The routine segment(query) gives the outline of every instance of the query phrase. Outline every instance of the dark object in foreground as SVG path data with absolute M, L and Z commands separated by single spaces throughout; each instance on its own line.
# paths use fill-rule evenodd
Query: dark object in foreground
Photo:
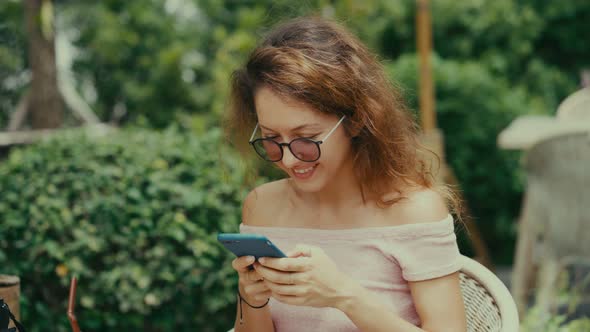
M 8 304 L 5 303 L 3 299 L 0 299 L 0 332 L 13 332 L 17 331 L 21 332 L 25 332 L 23 325 L 18 321 L 17 321 L 15 317 L 10 310 Z M 8 327 L 11 319 L 14 323 L 16 327 L 14 327 L 9 329 Z

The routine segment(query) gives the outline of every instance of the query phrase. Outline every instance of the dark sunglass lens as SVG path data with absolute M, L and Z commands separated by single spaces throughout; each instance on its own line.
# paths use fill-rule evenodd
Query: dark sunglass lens
M 277 161 L 281 159 L 281 155 L 282 153 L 281 148 L 279 144 L 271 140 L 267 139 L 261 139 L 255 141 L 253 145 L 256 151 L 260 156 L 269 161 Z
M 314 142 L 308 139 L 303 138 L 301 139 L 297 139 L 291 142 L 291 151 L 295 157 L 303 161 L 314 161 L 318 159 L 320 154 L 319 146 Z

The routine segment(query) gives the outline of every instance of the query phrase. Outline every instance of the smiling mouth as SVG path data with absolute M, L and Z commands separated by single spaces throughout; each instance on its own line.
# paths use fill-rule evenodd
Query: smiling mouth
M 293 175 L 296 178 L 302 179 L 306 179 L 312 176 L 314 172 L 318 165 L 318 164 L 312 166 L 304 168 L 296 169 L 292 169 Z
M 303 174 L 307 173 L 311 171 L 315 168 L 315 165 L 308 168 L 304 169 L 294 169 L 293 171 L 298 174 Z

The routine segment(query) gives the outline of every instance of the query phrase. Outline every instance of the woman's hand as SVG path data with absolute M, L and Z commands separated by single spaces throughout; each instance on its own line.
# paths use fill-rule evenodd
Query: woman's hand
M 243 299 L 253 306 L 257 306 L 264 305 L 271 295 L 271 293 L 267 286 L 263 281 L 263 277 L 256 271 L 248 268 L 254 261 L 254 256 L 243 256 L 232 260 L 232 267 L 238 272 L 240 293 Z
M 331 258 L 325 254 L 321 248 L 307 245 L 297 245 L 295 249 L 287 253 L 288 258 L 262 258 L 254 266 L 256 270 L 264 279 L 263 283 L 270 289 L 273 298 L 281 302 L 294 305 L 320 307 L 338 307 L 340 303 L 350 298 L 360 286 L 351 278 L 341 272 Z

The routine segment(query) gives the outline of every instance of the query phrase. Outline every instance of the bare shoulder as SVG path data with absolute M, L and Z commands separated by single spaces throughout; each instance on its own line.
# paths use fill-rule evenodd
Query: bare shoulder
M 388 219 L 393 223 L 398 224 L 410 224 L 434 222 L 443 220 L 448 216 L 449 212 L 445 199 L 440 193 L 433 189 L 427 188 L 413 188 L 404 191 L 405 198 L 387 208 Z
M 243 202 L 242 209 L 242 221 L 244 225 L 257 226 L 271 226 L 272 216 L 276 214 L 281 205 L 281 201 L 284 197 L 286 184 L 284 179 L 262 184 L 250 191 L 246 196 Z

